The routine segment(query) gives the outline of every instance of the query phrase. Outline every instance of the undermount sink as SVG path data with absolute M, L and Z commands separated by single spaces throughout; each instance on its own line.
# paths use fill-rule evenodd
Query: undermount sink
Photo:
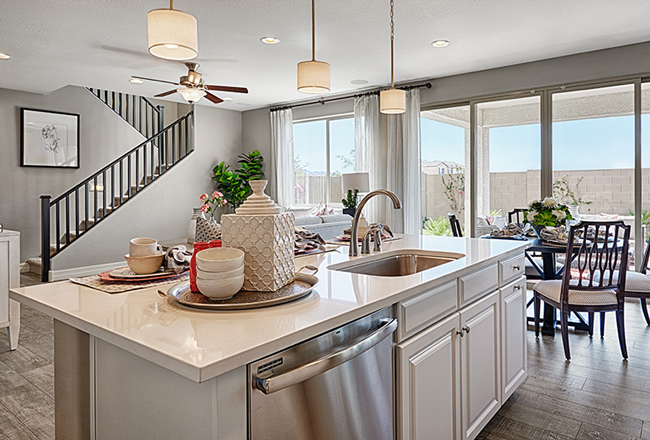
M 393 277 L 410 275 L 465 257 L 465 255 L 454 253 L 433 252 L 417 250 L 405 250 L 391 253 L 380 258 L 374 258 L 368 261 L 355 262 L 351 264 L 346 263 L 330 266 L 330 269 L 346 272 L 369 275 Z

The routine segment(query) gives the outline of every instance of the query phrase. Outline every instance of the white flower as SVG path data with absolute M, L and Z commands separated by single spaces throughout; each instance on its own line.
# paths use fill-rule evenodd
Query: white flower
M 539 200 L 535 199 L 533 200 L 529 203 L 529 207 L 532 207 L 534 204 L 539 203 Z
M 548 207 L 551 207 L 556 205 L 556 202 L 554 198 L 550 197 L 546 197 L 543 201 L 543 204 Z
M 536 212 L 529 212 L 527 215 L 527 219 L 529 222 L 533 222 L 535 219 Z
M 562 221 L 566 218 L 566 215 L 564 211 L 558 210 L 554 210 L 552 211 L 553 215 L 557 218 L 557 220 L 561 222 Z

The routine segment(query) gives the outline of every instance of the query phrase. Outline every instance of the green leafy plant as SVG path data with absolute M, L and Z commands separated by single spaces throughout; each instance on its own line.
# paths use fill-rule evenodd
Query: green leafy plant
M 238 208 L 252 192 L 248 183 L 250 180 L 259 180 L 263 178 L 263 157 L 258 150 L 255 150 L 248 154 L 240 155 L 238 160 L 239 168 L 233 171 L 223 161 L 216 166 L 213 170 L 213 175 L 212 179 L 216 181 L 218 190 L 223 193 L 225 200 L 234 208 Z
M 460 172 L 458 174 L 442 175 L 442 183 L 444 187 L 444 193 L 449 203 L 449 207 L 452 212 L 460 216 L 464 210 L 465 177 L 463 168 L 459 168 Z
M 579 187 L 584 177 L 579 177 L 576 182 L 575 186 L 572 188 L 569 182 L 568 176 L 565 173 L 561 178 L 553 182 L 553 195 L 562 203 L 569 205 L 588 205 L 592 203 L 592 201 L 582 199 L 580 195 Z
M 342 199 L 342 203 L 345 208 L 348 209 L 354 209 L 357 207 L 358 199 L 358 194 L 359 190 L 355 189 L 354 191 L 349 189 L 347 192 L 347 194 L 346 198 Z
M 428 218 L 428 217 L 424 219 L 423 226 L 423 235 L 448 236 L 452 236 L 451 226 L 448 219 L 441 216 L 435 219 Z
M 489 211 L 489 215 L 492 216 L 501 216 L 503 212 L 502 209 L 492 209 Z
M 564 224 L 565 220 L 571 220 L 573 219 L 566 205 L 558 203 L 554 198 L 547 197 L 543 200 L 534 200 L 529 204 L 529 208 L 524 213 L 526 220 L 536 226 L 559 226 Z

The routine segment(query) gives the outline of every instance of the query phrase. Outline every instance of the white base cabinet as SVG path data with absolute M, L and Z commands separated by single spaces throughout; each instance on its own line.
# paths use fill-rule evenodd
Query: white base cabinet
M 9 340 L 10 349 L 15 350 L 18 345 L 18 339 L 20 327 L 20 303 L 14 300 L 9 299 L 9 289 L 16 288 L 20 286 L 20 233 L 15 231 L 10 231 L 6 230 L 0 233 L 0 328 L 7 327 Z
M 464 305 L 469 283 L 459 283 L 459 303 L 462 307 L 445 318 L 414 334 L 403 332 L 406 338 L 399 339 L 396 349 L 397 376 L 396 395 L 397 440 L 474 440 L 509 397 L 526 378 L 527 372 L 525 280 L 518 269 L 506 272 L 509 277 L 499 276 L 499 288 L 495 291 L 493 282 L 483 285 L 491 290 L 477 293 L 472 297 L 477 301 Z M 492 274 L 493 266 L 477 274 Z M 398 309 L 408 306 L 410 302 L 398 304 Z M 425 315 L 427 310 L 418 310 Z M 479 286 L 471 286 L 477 291 Z

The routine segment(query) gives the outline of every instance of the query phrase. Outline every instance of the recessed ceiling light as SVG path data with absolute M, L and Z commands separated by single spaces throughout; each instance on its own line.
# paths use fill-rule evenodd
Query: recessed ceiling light
M 450 43 L 450 41 L 446 40 L 436 40 L 431 43 L 431 44 L 433 47 L 440 48 L 448 46 Z
M 248 106 L 252 105 L 250 103 L 242 102 L 238 102 L 237 105 L 242 106 Z
M 231 97 L 225 97 L 221 99 L 223 99 L 223 101 L 231 101 L 234 99 Z
M 129 81 L 130 83 L 135 84 L 143 84 L 144 82 L 143 80 L 136 78 L 131 78 Z
M 11 56 L 7 54 L 3 53 L 0 52 L 0 59 L 5 60 L 7 60 L 11 58 Z
M 263 43 L 269 45 L 273 45 L 279 43 L 280 41 L 278 38 L 270 36 L 266 36 L 268 37 L 263 37 L 259 40 Z
M 364 85 L 368 83 L 368 81 L 363 79 L 356 79 L 351 81 L 351 84 L 356 85 Z

